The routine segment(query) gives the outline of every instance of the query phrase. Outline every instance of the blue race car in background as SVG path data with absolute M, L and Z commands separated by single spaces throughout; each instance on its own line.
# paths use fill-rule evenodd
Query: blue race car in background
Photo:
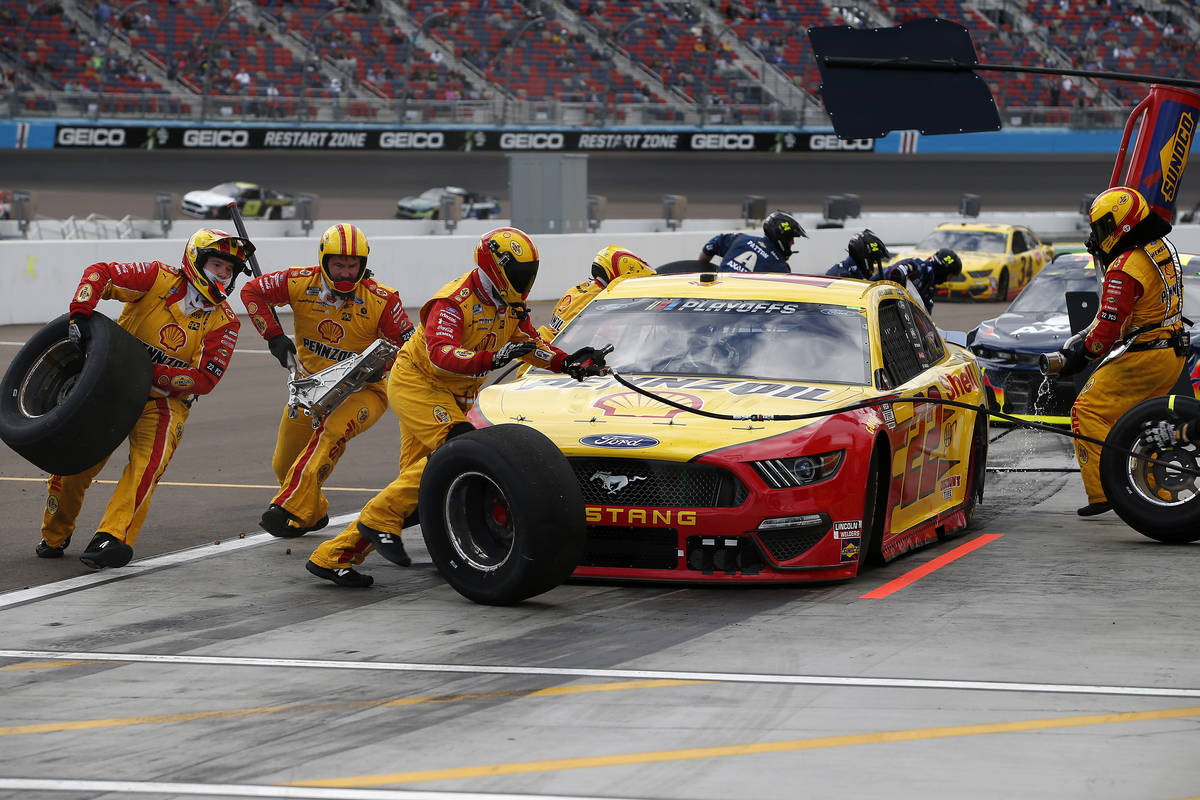
M 1038 369 L 1038 355 L 1060 349 L 1073 332 L 1065 293 L 1080 292 L 1093 294 L 1083 318 L 1076 320 L 1076 330 L 1091 322 L 1098 304 L 1101 280 L 1089 253 L 1061 254 L 1034 276 L 1031 282 L 1000 316 L 985 321 L 967 334 L 967 345 L 976 356 L 983 371 L 991 409 L 1045 424 L 1070 425 L 1070 408 L 1091 371 L 1068 377 L 1043 376 Z M 1190 319 L 1200 321 L 1200 255 L 1178 254 L 1184 269 L 1184 315 Z M 1193 338 L 1192 349 L 1182 379 L 1186 378 L 1200 358 L 1200 340 Z M 1180 383 L 1176 391 L 1191 390 Z

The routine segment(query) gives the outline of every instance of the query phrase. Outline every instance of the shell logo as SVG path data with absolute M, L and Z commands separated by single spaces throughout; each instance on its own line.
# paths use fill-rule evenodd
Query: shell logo
M 680 409 L 672 408 L 632 391 L 627 391 L 603 397 L 594 402 L 593 407 L 601 409 L 605 416 L 660 418 L 669 419 L 684 412 Z M 696 396 L 679 392 L 663 391 L 660 396 L 697 410 L 702 407 L 702 400 Z
M 186 342 L 186 333 L 178 324 L 172 323 L 160 328 L 159 335 L 159 340 L 162 346 L 172 352 L 178 351 Z
M 321 337 L 327 341 L 336 344 L 345 336 L 345 330 L 341 325 L 331 320 L 325 319 L 318 325 L 317 330 Z

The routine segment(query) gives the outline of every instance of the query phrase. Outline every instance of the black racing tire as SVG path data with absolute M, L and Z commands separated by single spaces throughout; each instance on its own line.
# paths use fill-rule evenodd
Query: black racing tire
M 68 314 L 57 318 L 35 333 L 16 355 L 0 383 L 0 439 L 29 462 L 50 473 L 60 475 L 76 474 L 102 461 L 124 440 L 143 410 L 151 389 L 152 366 L 148 353 L 141 342 L 103 314 L 95 312 L 89 322 L 91 338 L 85 358 L 67 336 Z
M 860 555 L 856 575 L 860 575 L 869 567 L 883 564 L 882 545 L 886 528 L 889 482 L 887 472 L 891 470 L 886 445 L 880 442 L 874 446 L 868 469 L 867 483 L 864 495 L 864 507 L 862 519 L 862 538 L 860 542 Z
M 1009 270 L 1006 268 L 1002 270 L 997 287 L 997 295 L 995 299 L 1002 302 L 1006 302 L 1008 298 L 1009 288 Z
M 586 541 L 584 502 L 575 474 L 561 451 L 543 433 L 522 424 L 504 424 L 464 433 L 451 439 L 431 454 L 420 482 L 419 505 L 422 534 L 435 566 L 451 586 L 469 600 L 486 605 L 510 605 L 545 592 L 565 582 L 584 556 Z
M 697 259 L 675 261 L 664 264 L 655 269 L 656 274 L 678 274 L 702 272 L 717 272 L 717 267 L 710 263 L 701 261 Z
M 1101 452 L 1100 477 L 1105 494 L 1122 520 L 1143 535 L 1164 543 L 1181 544 L 1200 539 L 1200 478 L 1165 466 L 1156 465 L 1124 454 L 1106 446 Z M 1151 398 L 1133 407 L 1120 418 L 1106 437 L 1106 444 L 1152 457 L 1193 470 L 1200 470 L 1200 447 L 1194 444 L 1171 447 L 1155 455 L 1157 448 L 1143 436 L 1143 428 L 1148 423 L 1152 425 L 1162 421 L 1181 422 L 1200 418 L 1200 401 L 1189 396 Z
M 282 209 L 279 207 L 270 207 L 266 215 L 266 220 L 282 220 Z
M 957 537 L 971 530 L 975 512 L 978 506 L 983 500 L 987 474 L 986 467 L 989 442 L 988 435 L 989 431 L 987 415 L 978 413 L 973 432 L 967 469 L 963 511 L 965 518 L 965 525 L 960 529 L 950 532 L 939 531 L 938 538 L 943 541 Z

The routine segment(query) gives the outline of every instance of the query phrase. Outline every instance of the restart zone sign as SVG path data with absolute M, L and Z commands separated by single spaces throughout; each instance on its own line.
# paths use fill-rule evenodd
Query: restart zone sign
M 447 130 L 223 127 L 56 125 L 54 148 L 216 149 L 277 150 L 464 151 L 531 151 L 554 152 L 652 151 L 663 152 L 738 151 L 747 152 L 874 152 L 875 139 L 841 139 L 832 133 L 691 130 L 671 129 L 631 131 L 525 130 Z

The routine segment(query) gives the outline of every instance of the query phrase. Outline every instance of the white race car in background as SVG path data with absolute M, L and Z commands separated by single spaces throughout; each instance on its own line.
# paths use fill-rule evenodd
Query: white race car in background
M 274 191 L 255 183 L 243 182 L 226 182 L 205 190 L 190 191 L 184 195 L 181 206 L 182 213 L 191 217 L 203 219 L 229 219 L 229 204 L 235 202 L 244 217 L 268 219 L 293 219 L 296 215 L 295 199 L 290 195 Z

